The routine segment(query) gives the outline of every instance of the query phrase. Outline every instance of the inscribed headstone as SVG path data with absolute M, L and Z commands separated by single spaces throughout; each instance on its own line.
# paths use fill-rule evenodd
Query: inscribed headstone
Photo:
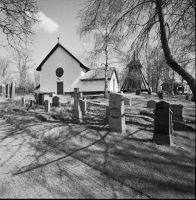
M 111 93 L 109 96 L 109 125 L 110 129 L 112 129 L 118 132 L 124 133 L 125 131 L 125 122 L 124 105 L 124 99 L 123 95 L 116 93 Z
M 173 131 L 172 124 L 172 110 L 171 112 L 169 103 L 162 101 L 161 101 L 156 104 L 154 122 L 154 131 L 153 140 L 156 144 L 161 145 L 172 145 L 172 138 L 171 136 Z

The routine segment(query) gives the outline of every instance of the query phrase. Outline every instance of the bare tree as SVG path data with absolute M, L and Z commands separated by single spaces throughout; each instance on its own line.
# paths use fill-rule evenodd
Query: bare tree
M 101 14 L 100 9 L 102 4 L 106 4 L 106 2 L 109 7 L 109 11 L 110 13 L 109 17 L 113 17 L 117 18 L 116 21 L 109 31 L 113 33 L 121 31 L 128 38 L 131 36 L 135 38 L 134 42 L 132 44 L 130 49 L 138 48 L 141 49 L 144 47 L 149 40 L 150 36 L 153 36 L 158 45 L 161 44 L 167 64 L 171 68 L 186 80 L 190 87 L 195 97 L 196 81 L 193 76 L 183 69 L 172 54 L 169 44 L 171 40 L 175 41 L 178 40 L 178 45 L 180 45 L 182 50 L 187 50 L 187 52 L 194 53 L 195 51 L 195 0 L 177 0 L 173 1 L 163 0 L 153 0 L 149 1 L 143 0 L 133 0 L 129 1 L 125 0 L 107 0 L 109 1 L 101 0 L 89 0 L 88 9 L 91 10 L 94 6 L 95 2 L 99 2 L 99 6 L 92 11 L 94 12 L 91 16 L 91 22 L 89 23 L 94 23 L 95 19 Z M 182 39 L 186 37 L 186 40 Z
M 29 71 L 32 67 L 32 55 L 30 50 L 26 48 L 14 48 L 16 49 L 12 50 L 12 55 L 14 62 L 14 63 L 17 68 L 19 75 L 19 86 L 21 87 L 25 87 L 27 82 L 27 79 Z
M 33 25 L 38 22 L 37 13 L 38 12 L 37 7 L 36 0 L 0 0 L 0 30 L 6 35 L 7 41 L 10 46 L 14 47 L 14 44 L 19 44 L 23 43 L 25 44 L 30 41 L 32 41 L 33 37 L 35 33 L 33 30 Z
M 94 41 L 95 41 L 93 49 L 87 53 L 87 61 L 91 63 L 91 67 L 93 65 L 97 67 L 97 65 L 99 66 L 103 65 L 105 70 L 105 92 L 104 97 L 108 99 L 108 91 L 107 74 L 108 66 L 119 61 L 116 60 L 116 55 L 121 54 L 120 48 L 120 44 L 122 47 L 123 36 L 118 34 L 119 33 L 113 33 L 109 32 L 114 21 L 114 18 L 109 16 L 110 14 L 109 10 L 109 6 L 107 6 L 107 3 L 101 3 L 101 1 L 93 1 L 93 4 L 91 9 L 89 9 L 88 4 L 91 4 L 92 1 L 88 1 L 85 5 L 83 9 L 81 9 L 77 17 L 79 18 L 81 22 L 79 28 L 78 27 L 78 32 L 81 38 L 86 37 L 93 35 L 94 37 Z M 94 10 L 98 10 L 99 14 L 92 21 L 92 17 L 94 14 Z M 101 60 L 101 65 L 96 63 L 100 60 Z
M 12 81 L 13 77 L 12 74 L 12 70 L 10 66 L 11 62 L 9 59 L 0 57 L 0 84 L 5 84 Z

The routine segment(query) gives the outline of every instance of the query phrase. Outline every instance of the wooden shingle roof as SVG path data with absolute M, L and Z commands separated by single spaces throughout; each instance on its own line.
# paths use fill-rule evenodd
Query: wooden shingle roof
M 104 80 L 105 78 L 105 68 L 99 68 L 97 69 L 92 69 L 88 71 L 88 72 L 84 74 L 80 80 L 82 81 L 97 80 Z M 118 83 L 119 82 L 118 79 L 118 77 L 115 67 L 108 67 L 107 72 L 107 79 L 110 80 L 113 74 L 113 71 L 116 75 Z

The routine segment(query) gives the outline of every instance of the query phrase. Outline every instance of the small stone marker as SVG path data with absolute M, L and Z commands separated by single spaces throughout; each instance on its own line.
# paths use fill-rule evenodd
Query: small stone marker
M 131 100 L 129 98 L 125 97 L 124 98 L 124 105 L 131 105 Z
M 170 109 L 170 104 L 166 102 L 162 101 L 161 101 L 156 104 L 156 107 L 154 111 L 155 115 L 154 116 L 154 131 L 153 140 L 156 144 L 161 145 L 169 145 L 169 146 L 173 144 L 172 137 L 173 130 L 172 123 L 172 112 Z
M 24 107 L 25 103 L 25 97 L 22 97 L 22 104 Z
M 60 98 L 58 96 L 54 96 L 52 99 L 52 106 L 60 106 Z
M 80 108 L 79 101 L 80 96 L 81 96 L 79 92 L 79 88 L 74 88 L 74 107 L 72 111 L 72 118 L 77 120 L 78 122 L 82 122 L 82 113 Z
M 34 101 L 32 100 L 30 100 L 30 107 L 32 107 L 34 105 Z
M 157 102 L 153 100 L 149 100 L 148 102 L 147 100 L 147 108 L 156 108 L 156 104 Z
M 45 104 L 44 111 L 46 112 L 50 112 L 50 104 L 49 100 L 45 100 Z
M 9 84 L 6 84 L 6 97 L 9 98 L 10 92 Z
M 84 100 L 80 99 L 79 98 L 79 103 L 82 114 L 83 115 L 85 115 L 86 109 L 87 111 L 87 104 Z
M 125 131 L 125 121 L 124 104 L 124 99 L 123 95 L 116 93 L 111 93 L 109 96 L 109 125 L 110 129 L 112 129 L 118 132 L 124 133 Z
M 177 118 L 181 120 L 183 120 L 183 105 L 179 104 L 170 104 L 170 109 L 172 110 L 173 114 L 173 118 Z

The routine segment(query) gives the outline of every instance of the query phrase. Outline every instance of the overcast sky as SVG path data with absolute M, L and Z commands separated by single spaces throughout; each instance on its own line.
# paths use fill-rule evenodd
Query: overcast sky
M 33 50 L 33 59 L 38 66 L 47 55 L 57 43 L 57 37 L 61 38 L 60 39 L 60 43 L 68 50 L 76 55 L 80 59 L 81 59 L 80 55 L 82 54 L 83 50 L 87 47 L 85 42 L 80 40 L 80 37 L 76 33 L 79 22 L 76 18 L 78 12 L 81 7 L 81 4 L 85 2 L 85 0 L 37 0 L 39 11 L 39 16 L 41 20 L 41 24 L 36 29 L 36 36 L 33 45 L 28 47 Z M 2 47 L 0 50 L 0 56 L 5 57 L 9 55 Z M 1 34 L 1 41 L 5 44 L 7 39 Z

